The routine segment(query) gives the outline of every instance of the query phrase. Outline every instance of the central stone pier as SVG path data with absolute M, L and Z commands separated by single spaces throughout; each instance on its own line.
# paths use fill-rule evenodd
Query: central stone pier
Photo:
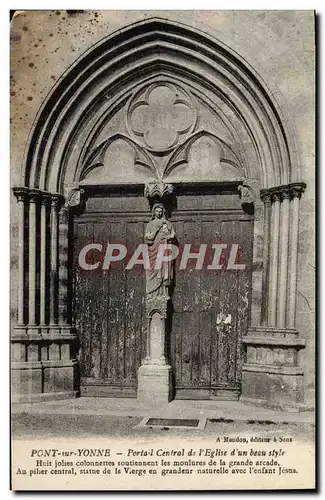
M 172 186 L 159 182 L 146 185 L 145 192 L 151 205 L 151 219 L 146 226 L 144 239 L 147 246 L 146 287 L 145 299 L 147 320 L 147 342 L 146 355 L 138 371 L 138 390 L 137 397 L 140 402 L 149 402 L 168 403 L 172 398 L 172 370 L 167 360 L 166 339 L 166 322 L 174 281 L 174 270 L 173 263 L 168 257 L 168 251 L 178 242 L 171 222 L 167 219 L 166 210 L 163 201 L 172 191 Z

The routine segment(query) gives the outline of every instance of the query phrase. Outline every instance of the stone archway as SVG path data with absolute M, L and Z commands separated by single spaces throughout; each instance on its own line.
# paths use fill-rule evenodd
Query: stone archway
M 144 185 L 148 182 L 234 182 L 245 187 L 240 193 L 244 196 L 252 190 L 261 194 L 261 200 L 255 199 L 253 296 L 251 316 L 252 325 L 243 341 L 246 347 L 247 358 L 242 370 L 242 397 L 248 400 L 282 406 L 292 406 L 302 402 L 302 372 L 298 365 L 297 351 L 305 345 L 295 328 L 295 306 L 299 199 L 306 185 L 301 182 L 292 133 L 271 94 L 251 67 L 237 54 L 216 40 L 193 28 L 154 17 L 130 26 L 108 37 L 92 48 L 75 63 L 54 88 L 40 110 L 28 144 L 21 185 L 14 188 L 19 210 L 19 279 L 18 322 L 13 338 L 13 373 L 14 393 L 17 400 L 30 400 L 72 396 L 79 389 L 75 385 L 75 347 L 77 335 L 73 328 L 69 299 L 70 276 L 68 271 L 69 237 L 69 224 L 74 211 L 81 205 L 83 192 L 98 184 Z M 193 116 L 191 124 L 175 124 L 168 146 L 159 144 L 159 136 L 148 136 L 148 130 L 132 124 L 132 113 L 144 103 L 148 106 L 151 92 L 160 87 L 178 91 L 180 106 L 187 106 Z M 191 164 L 190 157 L 200 141 L 209 146 L 217 160 L 218 171 L 212 168 L 209 159 L 199 173 Z M 111 169 L 107 154 L 113 155 L 116 145 L 125 152 L 125 162 L 129 161 L 127 176 L 118 177 L 118 170 Z M 204 117 L 198 124 L 196 115 L 202 108 Z M 27 216 L 28 234 L 23 226 Z

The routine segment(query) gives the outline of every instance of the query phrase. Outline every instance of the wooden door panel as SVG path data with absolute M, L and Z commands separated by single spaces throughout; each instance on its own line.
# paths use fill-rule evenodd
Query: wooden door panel
M 143 307 L 144 287 L 144 277 L 143 270 L 136 267 L 132 270 L 125 270 L 126 261 L 116 262 L 107 270 L 102 269 L 107 242 L 122 243 L 133 247 L 142 242 L 143 222 L 135 222 L 126 218 L 124 213 L 121 218 L 100 217 L 92 221 L 83 222 L 82 218 L 75 223 L 75 308 L 76 326 L 79 334 L 81 347 L 79 351 L 81 383 L 81 390 L 84 395 L 109 395 L 135 397 L 137 385 L 137 371 L 144 353 L 145 337 L 145 320 Z M 101 243 L 103 247 L 99 269 L 90 271 L 83 270 L 76 264 L 80 250 L 90 242 Z M 99 261 L 98 254 L 94 258 L 94 262 Z M 87 262 L 92 263 L 88 257 Z
M 130 381 L 133 385 L 137 385 L 137 370 L 141 363 L 141 359 L 142 353 L 141 349 L 142 343 L 142 319 L 145 320 L 144 301 L 144 289 L 141 285 L 144 279 L 144 272 L 142 266 L 136 266 L 132 269 L 126 271 L 125 280 L 125 373 L 125 378 Z M 144 233 L 144 226 L 142 222 L 132 222 L 127 224 L 126 244 L 130 255 L 134 251 L 139 242 L 139 238 Z
M 198 383 L 198 386 L 210 387 L 211 379 L 211 333 L 212 335 L 211 311 L 201 311 L 200 316 L 199 343 L 199 361 L 200 371 Z
M 91 288 L 91 304 L 88 305 L 91 309 L 91 315 L 89 319 L 91 322 L 91 336 L 90 341 L 91 363 L 91 371 L 88 378 L 101 379 L 106 376 L 107 368 L 107 299 L 108 277 L 106 273 L 100 270 L 97 272 L 90 272 Z M 105 223 L 93 223 L 93 241 L 98 241 L 97 234 L 102 234 L 101 242 L 109 239 L 109 229 Z M 106 300 L 102 299 L 106 296 Z
M 109 381 L 113 384 L 120 384 L 124 378 L 124 343 L 125 299 L 124 289 L 125 287 L 125 270 L 121 262 L 117 262 L 108 270 L 109 278 L 108 316 L 107 334 L 109 339 L 110 351 L 109 370 L 111 376 Z M 116 222 L 107 220 L 110 225 L 110 241 L 116 243 L 122 242 L 125 238 L 126 230 L 125 221 Z
M 80 363 L 80 376 L 91 376 L 91 337 L 92 333 L 89 326 L 91 323 L 91 308 L 90 308 L 92 296 L 92 282 L 89 278 L 89 276 L 84 273 L 80 267 L 76 265 L 75 268 L 74 293 L 74 303 L 77 332 L 89 331 L 89 334 L 84 336 L 79 353 Z M 77 256 L 83 247 L 93 240 L 93 222 L 87 222 L 87 223 L 78 225 L 78 226 L 75 230 L 75 254 Z
M 231 316 L 231 322 L 228 326 L 220 322 L 218 326 L 219 340 L 219 357 L 220 363 L 218 372 L 219 376 L 218 383 L 222 386 L 231 386 L 235 383 L 236 351 L 237 337 L 238 335 L 236 322 L 237 318 L 237 299 L 238 271 L 232 270 L 224 267 L 221 271 L 220 302 L 219 312 Z M 221 238 L 230 245 L 234 243 L 238 243 L 238 231 L 237 233 L 238 220 L 221 221 Z M 229 260 L 229 249 L 227 253 Z
M 172 367 L 176 398 L 226 398 L 239 393 L 241 380 L 242 350 L 241 338 L 248 326 L 251 296 L 252 250 L 252 219 L 239 210 L 231 210 L 230 197 L 223 201 L 224 210 L 217 210 L 214 196 L 182 196 L 179 203 L 180 209 L 173 214 L 172 221 L 182 250 L 184 243 L 190 243 L 193 251 L 198 251 L 201 243 L 209 245 L 205 263 L 201 270 L 195 270 L 196 260 L 191 260 L 185 270 L 180 270 L 177 262 L 171 321 L 168 326 L 168 356 Z M 125 270 L 126 260 L 115 264 L 108 270 L 84 271 L 76 264 L 75 271 L 75 319 L 81 343 L 79 355 L 82 394 L 136 397 L 138 367 L 146 353 L 147 321 L 145 315 L 145 274 L 142 267 L 136 266 L 131 270 Z M 144 227 L 150 217 L 143 201 L 131 196 L 122 198 L 103 198 L 88 201 L 86 213 L 75 221 L 75 261 L 82 247 L 91 242 L 102 243 L 103 249 L 101 260 L 102 265 L 107 242 L 126 243 L 129 258 L 137 245 L 143 242 Z M 207 270 L 214 256 L 210 246 L 215 243 L 240 244 L 243 253 L 242 258 L 246 266 L 245 270 L 226 270 L 230 247 L 225 253 L 223 270 Z M 231 315 L 231 327 L 219 322 L 221 313 Z M 127 212 L 128 202 L 132 208 Z M 92 259 L 98 260 L 96 253 Z
M 241 380 L 241 373 L 244 356 L 244 348 L 241 340 L 247 329 L 250 323 L 251 297 L 252 264 L 253 242 L 253 226 L 252 221 L 242 221 L 239 225 L 238 231 L 243 250 L 243 260 L 245 263 L 245 270 L 241 270 L 241 278 L 238 282 L 238 287 L 237 318 L 237 330 L 240 337 L 237 343 L 237 352 L 236 381 L 237 385 Z
M 177 271 L 176 286 L 173 299 L 175 309 L 171 343 L 176 349 L 171 358 L 172 367 L 175 372 L 176 398 L 200 398 L 237 397 L 240 389 L 240 373 L 242 358 L 241 338 L 248 325 L 250 301 L 252 245 L 252 221 L 235 212 L 224 214 L 216 212 L 212 214 L 201 212 L 183 218 L 176 215 L 175 227 L 181 248 L 184 243 L 191 243 L 197 252 L 201 243 L 206 243 L 208 247 L 205 264 L 201 270 L 195 270 L 195 261 L 190 261 L 189 269 Z M 221 270 L 209 270 L 206 265 L 212 262 L 213 254 L 210 247 L 214 243 L 225 243 L 229 246 L 223 253 Z M 246 270 L 232 270 L 227 268 L 232 244 L 239 244 L 242 253 L 240 263 L 245 263 Z M 231 324 L 220 323 L 220 314 L 231 315 Z

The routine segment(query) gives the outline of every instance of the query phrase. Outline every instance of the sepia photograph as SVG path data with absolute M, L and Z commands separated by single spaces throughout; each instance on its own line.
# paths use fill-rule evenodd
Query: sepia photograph
M 182 491 L 315 490 L 315 411 L 316 361 L 315 209 L 316 205 L 315 111 L 316 11 L 305 10 L 12 10 L 10 25 L 10 329 L 11 489 L 15 491 Z

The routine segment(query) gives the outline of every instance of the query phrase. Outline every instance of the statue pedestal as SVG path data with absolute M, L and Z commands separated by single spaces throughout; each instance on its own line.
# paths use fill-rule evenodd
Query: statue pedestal
M 138 387 L 137 398 L 139 402 L 148 403 L 167 403 L 171 401 L 172 397 L 172 368 L 167 364 L 163 365 L 155 364 L 143 364 L 138 371 Z
M 138 371 L 138 389 L 137 398 L 139 402 L 168 403 L 172 398 L 172 370 L 165 357 L 165 324 L 167 312 L 167 307 L 168 297 L 159 297 L 152 300 L 147 300 L 148 333 L 147 342 L 147 355 Z

